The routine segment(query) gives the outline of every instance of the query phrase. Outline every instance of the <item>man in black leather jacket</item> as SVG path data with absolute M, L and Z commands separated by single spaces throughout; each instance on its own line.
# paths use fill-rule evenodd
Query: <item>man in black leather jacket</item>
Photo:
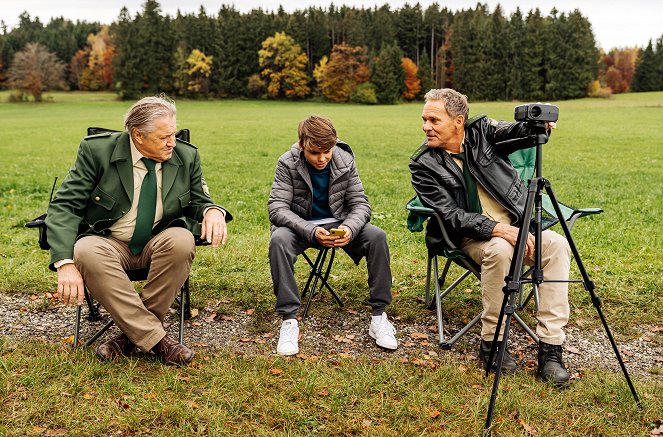
M 413 155 L 410 164 L 413 187 L 424 205 L 433 209 L 441 218 L 450 238 L 481 266 L 481 282 L 483 307 L 480 357 L 486 367 L 503 297 L 504 278 L 508 273 L 517 237 L 523 218 L 527 194 L 526 188 L 508 159 L 508 155 L 517 149 L 533 146 L 522 142 L 507 146 L 499 146 L 501 141 L 523 137 L 530 133 L 528 126 L 523 123 L 500 122 L 481 116 L 468 120 L 469 109 L 466 96 L 451 89 L 436 89 L 426 93 L 422 118 L 426 141 Z M 536 332 L 540 339 L 537 376 L 561 386 L 568 383 L 569 377 L 562 360 L 562 344 L 565 338 L 563 329 L 569 318 L 568 284 L 564 282 L 544 282 L 539 287 L 539 303 Z M 542 264 L 545 279 L 568 280 L 570 263 L 569 248 L 565 238 L 548 229 L 542 233 Z M 441 232 L 435 220 L 430 220 L 427 229 L 426 244 L 433 251 L 439 250 L 442 243 Z M 532 265 L 534 252 L 534 236 L 530 233 L 525 252 L 525 262 Z M 506 351 L 502 369 L 515 372 L 517 363 Z

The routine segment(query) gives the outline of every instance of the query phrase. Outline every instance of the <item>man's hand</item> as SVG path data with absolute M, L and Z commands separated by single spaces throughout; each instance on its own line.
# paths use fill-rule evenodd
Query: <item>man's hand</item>
M 315 231 L 315 237 L 319 244 L 324 247 L 331 248 L 342 247 L 348 244 L 352 237 L 352 232 L 346 225 L 342 225 L 338 228 L 347 231 L 343 237 L 339 236 L 334 236 L 330 234 L 327 230 L 321 227 L 317 227 Z
M 79 305 L 83 304 L 84 300 L 84 285 L 83 278 L 74 263 L 61 265 L 58 269 L 58 292 L 65 304 L 70 305 L 78 304 Z
M 516 227 L 509 225 L 501 223 L 497 223 L 493 230 L 491 235 L 499 237 L 504 239 L 508 242 L 515 247 L 520 229 Z M 533 259 L 534 255 L 534 247 L 535 239 L 533 234 L 529 233 L 528 234 L 525 251 L 525 259 Z
M 221 244 L 225 244 L 227 237 L 227 227 L 224 214 L 220 209 L 215 208 L 208 209 L 203 218 L 201 229 L 201 239 L 206 239 L 208 243 L 211 243 L 212 247 L 217 248 Z

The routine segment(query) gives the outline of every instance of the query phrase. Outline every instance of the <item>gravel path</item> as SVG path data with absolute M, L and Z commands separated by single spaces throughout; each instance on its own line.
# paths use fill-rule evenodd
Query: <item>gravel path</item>
M 437 343 L 437 331 L 434 313 L 423 309 L 415 321 L 394 320 L 400 347 L 396 352 L 386 352 L 377 347 L 368 335 L 369 315 L 352 310 L 333 307 L 333 309 L 321 308 L 326 302 L 315 302 L 306 321 L 301 324 L 300 358 L 323 356 L 331 360 L 341 357 L 366 357 L 378 361 L 396 357 L 403 362 L 436 367 L 447 353 L 478 366 L 480 361 L 476 357 L 479 339 L 478 329 L 474 328 L 450 350 L 441 350 Z M 212 302 L 187 322 L 185 329 L 185 342 L 195 350 L 213 350 L 221 348 L 240 354 L 275 354 L 279 321 L 275 313 L 260 314 L 251 310 L 223 313 L 224 302 Z M 0 335 L 8 338 L 10 342 L 17 342 L 27 338 L 40 338 L 53 343 L 64 343 L 71 334 L 74 318 L 74 309 L 63 305 L 56 300 L 43 297 L 0 293 Z M 602 328 L 590 330 L 568 327 L 564 358 L 573 378 L 581 377 L 589 368 L 598 367 L 620 371 L 617 360 Z M 663 380 L 663 326 L 642 326 L 636 328 L 640 335 L 629 341 L 617 341 L 627 368 L 632 375 Z M 511 329 L 510 350 L 519 363 L 531 371 L 536 368 L 536 347 L 521 329 Z M 85 339 L 98 325 L 85 322 L 82 332 Z M 170 331 L 176 334 L 178 323 L 171 315 L 167 320 Z M 450 330 L 454 332 L 458 328 L 450 322 Z

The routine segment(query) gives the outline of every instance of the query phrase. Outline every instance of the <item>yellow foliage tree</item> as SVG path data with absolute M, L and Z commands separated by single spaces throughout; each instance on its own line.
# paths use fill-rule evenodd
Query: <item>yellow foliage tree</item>
M 305 71 L 308 58 L 299 45 L 295 43 L 294 39 L 282 32 L 276 32 L 273 37 L 268 37 L 262 44 L 262 49 L 258 51 L 261 76 L 267 80 L 267 92 L 270 97 L 302 98 L 309 94 L 308 77 Z
M 198 93 L 207 94 L 209 90 L 209 78 L 212 72 L 213 56 L 208 56 L 198 49 L 193 49 L 186 61 L 188 65 L 187 74 L 189 78 L 187 86 L 187 90 L 194 93 Z

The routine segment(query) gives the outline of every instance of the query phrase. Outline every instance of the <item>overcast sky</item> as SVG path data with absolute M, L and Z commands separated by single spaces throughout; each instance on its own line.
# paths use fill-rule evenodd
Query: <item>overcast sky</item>
M 639 46 L 645 47 L 650 39 L 655 40 L 663 35 L 663 1 L 659 0 L 514 0 L 484 0 L 492 10 L 500 2 L 506 14 L 510 14 L 518 5 L 524 13 L 538 6 L 545 16 L 554 6 L 560 11 L 570 11 L 577 8 L 591 22 L 597 44 L 607 50 L 614 47 Z M 145 0 L 0 0 L 0 18 L 11 28 L 17 24 L 19 14 L 26 10 L 32 17 L 39 17 L 42 22 L 47 23 L 53 17 L 61 16 L 74 20 L 98 21 L 102 23 L 110 23 L 116 19 L 122 6 L 126 6 L 132 15 L 141 10 Z M 264 10 L 275 10 L 281 4 L 287 12 L 313 5 L 325 8 L 332 2 L 313 0 L 160 0 L 162 11 L 173 16 L 179 8 L 183 12 L 196 12 L 202 4 L 210 15 L 215 15 L 222 4 L 233 4 L 242 13 L 261 6 Z M 415 4 L 417 1 L 337 0 L 333 3 L 338 6 L 342 4 L 370 7 L 387 3 L 394 9 L 398 9 L 406 3 Z M 477 1 L 441 0 L 436 3 L 453 10 L 466 9 L 475 5 Z M 433 3 L 432 0 L 419 0 L 423 8 Z

